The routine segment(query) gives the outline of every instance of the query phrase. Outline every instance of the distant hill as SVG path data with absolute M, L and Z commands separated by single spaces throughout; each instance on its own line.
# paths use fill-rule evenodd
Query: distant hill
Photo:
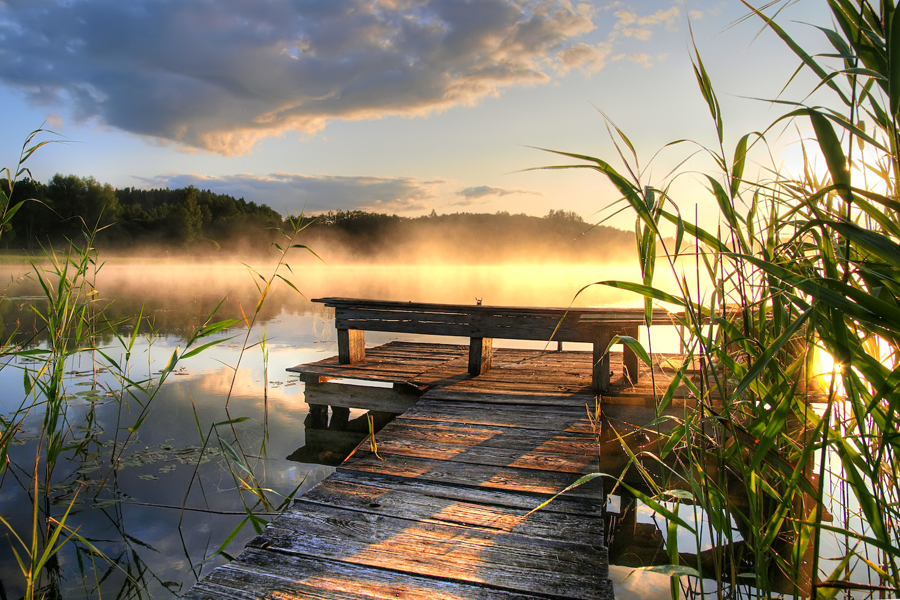
M 287 224 L 279 213 L 263 204 L 195 188 L 141 190 L 133 188 L 115 189 L 90 177 L 55 175 L 47 185 L 27 178 L 17 182 L 12 202 L 35 199 L 24 203 L 3 235 L 5 247 L 33 251 L 79 239 L 83 230 L 97 229 L 96 246 L 119 253 L 206 256 L 227 255 L 258 257 L 266 254 Z M 306 244 L 328 263 L 388 263 L 419 264 L 440 262 L 457 264 L 540 263 L 590 263 L 631 261 L 635 255 L 634 234 L 606 226 L 592 226 L 576 213 L 552 209 L 543 217 L 507 213 L 483 214 L 462 213 L 409 217 L 357 211 L 333 211 L 304 218 L 300 243 Z
M 443 262 L 459 264 L 525 263 L 586 263 L 631 261 L 635 255 L 634 233 L 604 226 L 593 227 L 574 212 L 552 210 L 544 217 L 504 213 L 486 214 L 458 213 L 410 218 L 358 211 L 332 211 L 314 218 L 304 239 L 327 262 L 384 262 L 413 264 Z

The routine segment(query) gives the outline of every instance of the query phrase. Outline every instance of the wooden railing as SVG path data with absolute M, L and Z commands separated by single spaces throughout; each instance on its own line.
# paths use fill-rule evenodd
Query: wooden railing
M 493 338 L 504 339 L 593 343 L 593 363 L 592 388 L 598 392 L 608 392 L 610 381 L 610 361 L 606 350 L 614 336 L 621 335 L 639 339 L 639 327 L 645 324 L 643 308 L 590 308 L 515 307 L 420 303 L 342 298 L 320 298 L 312 301 L 334 308 L 340 364 L 350 364 L 365 361 L 365 331 L 470 337 L 468 372 L 478 376 L 491 368 Z M 626 375 L 635 383 L 638 377 L 638 358 L 626 344 L 623 358 Z M 664 309 L 653 309 L 653 323 L 672 324 L 672 315 Z

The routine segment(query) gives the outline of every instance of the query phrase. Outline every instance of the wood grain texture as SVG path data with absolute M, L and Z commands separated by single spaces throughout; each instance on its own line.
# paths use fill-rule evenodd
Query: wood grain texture
M 603 529 L 602 521 L 596 517 L 605 509 L 603 503 L 591 498 L 562 496 L 542 510 L 526 517 L 539 503 L 537 498 L 510 491 L 472 488 L 417 479 L 368 474 L 349 470 L 339 470 L 326 482 L 303 498 L 308 501 L 324 503 L 420 520 L 428 520 L 512 532 L 552 540 L 600 539 Z
M 473 376 L 478 376 L 489 370 L 492 366 L 493 342 L 492 338 L 486 337 L 476 337 L 470 339 L 469 350 L 468 373 Z
M 406 393 L 398 389 L 347 384 L 343 383 L 307 383 L 305 392 L 307 404 L 334 406 L 387 412 L 400 413 L 415 405 L 419 397 L 418 393 Z
M 473 487 L 533 494 L 544 499 L 561 491 L 579 479 L 581 473 L 565 473 L 527 468 L 490 465 L 480 465 L 457 461 L 446 461 L 399 454 L 390 454 L 379 458 L 361 446 L 352 458 L 344 463 L 341 468 L 362 472 L 385 474 L 400 477 L 416 478 L 433 483 Z M 567 493 L 570 497 L 595 498 L 603 496 L 601 479 L 596 479 Z
M 464 346 L 394 342 L 366 351 L 365 361 L 341 366 L 337 358 L 293 368 L 307 377 L 309 399 L 336 406 L 377 399 L 380 407 L 393 398 L 419 399 L 377 433 L 378 455 L 365 439 L 332 475 L 302 496 L 229 564 L 214 571 L 192 589 L 186 598 L 301 598 L 349 600 L 382 598 L 435 599 L 490 599 L 569 598 L 607 600 L 613 597 L 604 532 L 605 494 L 603 477 L 569 491 L 533 515 L 530 511 L 586 474 L 597 471 L 601 437 L 596 418 L 602 398 L 590 391 L 592 353 L 494 349 L 493 368 L 475 377 L 468 374 L 468 349 Z M 327 382 L 334 377 L 389 382 L 412 394 Z M 621 369 L 621 353 L 612 353 L 610 364 Z
M 565 403 L 567 394 L 589 396 L 597 394 L 591 390 L 593 359 L 590 351 L 545 351 L 493 348 L 492 369 L 475 378 L 467 373 L 468 348 L 464 346 L 402 342 L 391 342 L 382 346 L 368 349 L 365 362 L 342 366 L 335 357 L 305 365 L 298 365 L 287 370 L 312 378 L 341 378 L 378 381 L 408 385 L 422 391 L 434 388 L 441 393 L 450 395 L 465 392 L 483 395 L 501 403 L 511 394 L 513 403 L 521 402 L 520 395 L 539 395 L 547 398 L 535 402 Z M 677 354 L 654 354 L 653 371 L 641 362 L 633 366 L 641 372 L 639 383 L 634 384 L 624 375 L 623 352 L 612 352 L 608 355 L 611 374 L 608 392 L 602 395 L 606 403 L 650 405 L 664 393 L 681 359 Z M 692 403 L 693 399 L 686 387 L 682 384 L 673 396 L 677 407 Z M 719 402 L 718 395 L 713 395 L 712 402 Z
M 585 543 L 563 543 L 511 533 L 501 534 L 479 528 L 410 520 L 372 513 L 363 513 L 325 505 L 312 506 L 302 501 L 297 503 L 248 545 L 280 553 L 307 556 L 419 575 L 484 584 L 507 590 L 587 599 L 598 598 L 602 582 L 608 578 L 605 547 L 597 548 Z
M 339 561 L 331 561 L 302 556 L 281 554 L 248 547 L 235 562 L 219 568 L 192 589 L 184 598 L 188 600 L 215 600 L 219 599 L 250 600 L 265 598 L 277 599 L 342 600 L 393 600 L 400 598 L 407 600 L 530 600 L 547 596 L 508 591 L 487 586 L 414 575 L 393 570 L 372 568 Z
M 365 338 L 364 331 L 356 329 L 337 328 L 337 334 L 339 363 L 344 364 L 351 364 L 361 362 L 365 360 Z
M 360 362 L 366 357 L 362 330 L 424 335 L 461 336 L 470 338 L 468 373 L 478 376 L 491 368 L 491 338 L 525 340 L 556 341 L 560 350 L 562 342 L 585 342 L 593 344 L 592 390 L 606 394 L 610 389 L 608 345 L 618 334 L 639 339 L 639 326 L 646 324 L 647 315 L 643 308 L 608 307 L 602 308 L 496 307 L 480 305 L 437 304 L 339 298 L 321 298 L 312 301 L 334 308 L 340 360 L 341 365 Z M 636 367 L 636 354 L 625 345 L 626 378 L 632 383 L 638 383 L 640 372 Z M 654 323 L 678 324 L 680 318 L 660 308 L 651 311 Z

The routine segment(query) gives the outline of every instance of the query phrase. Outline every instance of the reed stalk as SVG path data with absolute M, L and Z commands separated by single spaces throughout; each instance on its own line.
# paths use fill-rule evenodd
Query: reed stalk
M 640 282 L 602 281 L 597 284 L 634 291 L 644 297 L 650 326 L 649 304 L 660 301 L 681 312 L 686 353 L 667 390 L 657 398 L 657 422 L 644 428 L 659 436 L 658 451 L 634 451 L 630 467 L 647 474 L 651 464 L 664 470 L 662 479 L 649 477 L 639 496 L 669 524 L 664 530 L 671 565 L 652 568 L 673 575 L 673 598 L 682 590 L 721 597 L 835 597 L 842 589 L 864 594 L 900 595 L 900 435 L 897 428 L 900 411 L 900 197 L 897 186 L 900 156 L 900 13 L 892 0 L 874 6 L 862 0 L 829 0 L 834 27 L 820 29 L 835 52 L 822 56 L 805 51 L 771 16 L 745 3 L 751 13 L 775 33 L 832 96 L 827 106 L 782 100 L 790 109 L 761 133 L 741 135 L 729 149 L 724 118 L 712 81 L 694 45 L 694 74 L 713 123 L 714 145 L 701 148 L 716 167 L 703 176 L 710 201 L 717 205 L 721 218 L 712 228 L 698 224 L 670 186 L 679 173 L 661 182 L 644 182 L 632 141 L 610 122 L 610 132 L 625 169 L 588 155 L 553 151 L 572 161 L 548 169 L 593 169 L 609 179 L 634 214 L 641 273 Z M 744 175 L 748 162 L 769 156 L 769 132 L 789 122 L 808 132 L 804 170 L 792 175 L 773 166 L 754 179 Z M 657 262 L 675 274 L 676 290 L 664 290 L 654 285 Z M 678 547 L 675 535 L 682 526 L 696 534 L 693 553 Z M 817 377 L 821 357 L 834 359 L 834 377 Z M 678 519 L 678 505 L 693 506 L 697 517 L 692 524 Z M 816 176 L 816 155 L 828 166 L 825 178 Z M 702 552 L 701 532 L 709 534 L 713 549 Z M 694 400 L 675 410 L 673 402 L 687 394 Z M 766 5 L 775 12 L 783 2 Z M 699 281 L 709 282 L 701 295 Z
M 92 496 L 92 506 L 120 510 L 115 481 L 149 416 L 160 389 L 183 361 L 226 342 L 225 332 L 236 325 L 246 325 L 246 335 L 240 355 L 255 346 L 248 341 L 257 316 L 277 279 L 299 291 L 283 272 L 291 269 L 286 260 L 289 250 L 304 247 L 295 240 L 303 229 L 301 218 L 289 220 L 290 230 L 281 232 L 280 259 L 269 278 L 252 271 L 252 275 L 262 281 L 259 298 L 251 317 L 214 320 L 221 304 L 176 348 L 160 371 L 153 373 L 149 356 L 146 378 L 132 375 L 132 354 L 139 339 L 146 334 L 149 347 L 158 335 L 141 310 L 128 324 L 110 320 L 96 282 L 103 265 L 94 246 L 95 228 L 62 251 L 47 249 L 44 258 L 33 262 L 31 278 L 39 284 L 43 297 L 32 305 L 46 343 L 15 345 L 13 334 L 0 347 L 0 368 L 21 370 L 24 394 L 18 407 L 0 416 L 0 485 L 21 487 L 12 491 L 28 498 L 32 510 L 27 525 L 0 516 L 0 526 L 7 531 L 21 575 L 25 599 L 61 597 L 62 568 L 58 558 L 63 550 L 76 557 L 86 596 L 91 596 L 115 570 L 124 581 L 119 595 L 142 597 L 150 580 L 171 590 L 173 583 L 159 580 L 141 560 L 134 546 L 142 544 L 122 528 L 122 539 L 127 551 L 109 556 L 71 524 L 85 496 Z M 223 403 L 228 419 L 212 425 L 196 458 L 199 467 L 211 443 L 218 448 L 244 506 L 244 521 L 227 536 L 215 554 L 224 553 L 247 521 L 260 531 L 266 517 L 287 505 L 296 491 L 272 501 L 273 491 L 264 487 L 233 425 L 251 418 L 228 413 L 229 392 Z M 90 365 L 93 390 L 99 397 L 112 398 L 116 405 L 115 431 L 112 440 L 101 440 L 94 399 L 85 410 L 73 408 L 72 369 L 82 359 Z M 17 177 L 29 174 L 23 163 L 47 141 L 38 141 L 43 129 L 29 135 L 16 168 L 1 171 L 7 176 L 0 191 L 0 234 L 23 202 L 9 206 Z M 11 458 L 10 449 L 21 429 L 40 418 L 41 430 L 27 465 Z M 89 481 L 76 473 L 58 474 L 59 466 L 80 459 L 101 471 Z M 97 458 L 101 447 L 108 449 L 108 462 L 100 466 Z M 113 340 L 114 348 L 100 346 L 100 339 Z M 219 428 L 229 428 L 234 437 L 219 435 Z M 259 344 L 267 360 L 264 332 Z M 130 329 L 130 333 L 122 336 L 120 329 Z M 265 455 L 265 438 L 260 454 Z

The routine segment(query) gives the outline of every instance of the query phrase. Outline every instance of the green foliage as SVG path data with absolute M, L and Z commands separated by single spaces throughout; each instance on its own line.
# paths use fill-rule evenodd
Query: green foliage
M 68 239 L 77 239 L 83 227 L 97 228 L 96 247 L 124 252 L 173 252 L 193 254 L 265 254 L 278 237 L 276 232 L 292 226 L 270 207 L 197 188 L 143 190 L 130 188 L 116 190 L 91 178 L 56 174 L 47 185 L 26 177 L 14 182 L 18 214 L 12 213 L 5 226 L 4 240 L 7 246 L 33 251 L 52 246 L 65 246 Z M 325 259 L 329 262 L 382 260 L 400 262 L 454 261 L 469 264 L 501 263 L 510 261 L 587 262 L 600 255 L 612 260 L 631 258 L 631 243 L 627 232 L 600 225 L 591 225 L 575 212 L 554 209 L 542 218 L 510 213 L 482 214 L 459 213 L 421 217 L 405 217 L 356 210 L 327 212 L 320 215 L 299 217 L 312 244 L 326 249 Z
M 29 522 L 14 522 L 0 515 L 0 527 L 6 529 L 23 583 L 25 599 L 62 597 L 65 561 L 74 554 L 87 596 L 92 596 L 115 570 L 123 580 L 120 597 L 145 597 L 149 574 L 133 546 L 145 545 L 123 529 L 122 538 L 128 551 L 108 556 L 75 525 L 85 495 L 93 495 L 92 509 L 115 507 L 127 498 L 116 489 L 120 470 L 168 459 L 195 465 L 193 483 L 200 465 L 216 457 L 229 471 L 244 508 L 245 519 L 225 539 L 215 554 L 223 553 L 247 522 L 259 533 L 268 516 L 286 507 L 303 482 L 285 496 L 264 487 L 253 469 L 266 447 L 248 452 L 233 426 L 251 419 L 241 415 L 213 424 L 198 446 L 134 449 L 140 431 L 151 415 L 155 399 L 169 377 L 178 372 L 180 363 L 232 339 L 223 335 L 230 328 L 245 325 L 247 330 L 240 356 L 253 345 L 248 342 L 256 318 L 276 280 L 300 291 L 284 271 L 292 272 L 285 259 L 289 250 L 309 250 L 296 240 L 303 228 L 302 220 L 289 219 L 290 230 L 279 230 L 281 257 L 269 279 L 253 273 L 263 281 L 253 318 L 213 320 L 224 300 L 184 340 L 162 369 L 143 378 L 132 375 L 132 354 L 148 323 L 142 308 L 121 322 L 109 317 L 108 302 L 96 287 L 97 274 L 104 268 L 95 245 L 96 233 L 119 208 L 114 190 L 91 179 L 56 176 L 45 190 L 45 201 L 5 203 L 2 222 L 7 225 L 19 209 L 31 204 L 62 212 L 87 233 L 67 244 L 65 252 L 47 251 L 43 260 L 32 262 L 32 277 L 42 292 L 40 298 L 29 303 L 38 328 L 45 334 L 47 341 L 34 346 L 16 346 L 14 333 L 0 345 L 0 369 L 20 369 L 23 393 L 20 405 L 0 415 L 0 486 L 7 485 L 3 492 L 21 495 L 31 507 Z M 179 214 L 172 224 L 180 241 L 187 244 L 196 239 L 211 213 L 196 189 L 187 188 L 169 214 Z M 73 366 L 86 363 L 93 378 L 90 391 L 73 392 Z M 3 198 L 42 189 L 29 178 L 18 187 L 8 171 Z M 21 433 L 40 419 L 40 432 L 26 443 L 33 455 L 22 460 Z M 100 428 L 98 411 L 114 411 L 115 426 L 109 439 Z M 42 143 L 34 144 L 34 133 L 26 142 L 23 161 Z M 98 344 L 100 340 L 113 340 L 111 347 Z M 170 591 L 175 583 L 158 582 Z M 230 394 L 223 401 L 227 414 Z M 65 469 L 80 461 L 81 468 Z M 265 333 L 259 345 L 265 351 Z M 17 176 L 27 172 L 18 165 Z M 241 360 L 233 367 L 236 376 Z
M 115 221 L 120 211 L 119 203 L 112 185 L 100 183 L 92 177 L 82 178 L 74 175 L 64 176 L 57 174 L 51 180 L 46 189 L 46 200 L 63 222 L 64 231 L 77 233 L 87 228 L 100 228 Z
M 630 466 L 646 477 L 645 503 L 670 521 L 666 536 L 673 577 L 692 578 L 703 594 L 704 579 L 715 579 L 719 594 L 773 597 L 782 594 L 831 597 L 843 586 L 897 595 L 900 583 L 900 437 L 897 433 L 900 404 L 900 194 L 896 183 L 900 168 L 900 12 L 891 0 L 876 7 L 852 0 L 830 0 L 835 29 L 820 28 L 835 51 L 829 55 L 810 55 L 770 17 L 750 7 L 820 80 L 819 87 L 834 93 L 834 106 L 816 107 L 782 100 L 796 107 L 775 122 L 793 121 L 812 130 L 812 141 L 828 169 L 828 178 L 817 178 L 811 155 L 799 177 L 768 169 L 771 176 L 749 179 L 745 173 L 752 160 L 765 161 L 768 134 L 746 134 L 729 150 L 724 118 L 711 78 L 695 49 L 694 73 L 713 122 L 716 146 L 703 149 L 716 168 L 704 177 L 710 200 L 719 207 L 720 222 L 709 230 L 690 220 L 670 192 L 670 180 L 654 185 L 641 180 L 633 145 L 619 132 L 618 154 L 631 157 L 623 173 L 597 157 L 558 152 L 573 162 L 548 168 L 585 168 L 597 171 L 613 183 L 636 216 L 635 232 L 643 280 L 640 284 L 612 281 L 600 282 L 684 307 L 683 343 L 687 353 L 668 390 L 657 399 L 658 420 L 644 429 L 659 438 L 658 450 L 632 452 L 628 440 L 620 438 L 631 459 Z M 703 562 L 699 534 L 692 554 L 676 543 L 673 510 L 663 500 L 691 506 L 714 546 Z M 827 568 L 822 558 L 823 537 L 837 531 L 846 541 Z M 663 262 L 679 284 L 674 292 L 655 289 L 656 262 Z M 679 385 L 690 390 L 696 400 L 680 412 L 670 405 Z M 817 378 L 819 356 L 834 357 L 834 377 Z M 662 237 L 663 225 L 676 228 L 674 248 Z M 830 525 L 826 514 L 855 516 Z M 844 494 L 825 490 L 833 485 Z
M 552 210 L 544 218 L 501 212 L 493 214 L 458 213 L 417 217 L 405 217 L 356 211 L 331 211 L 308 219 L 307 239 L 315 246 L 323 248 L 323 257 L 328 263 L 346 260 L 428 264 L 450 262 L 459 264 L 560 263 L 588 263 L 602 257 L 603 262 L 631 260 L 633 243 L 628 232 L 605 226 L 586 223 L 581 216 L 571 211 Z
M 7 223 L 6 242 L 31 251 L 49 245 L 66 245 L 66 240 L 76 238 L 84 228 L 99 230 L 95 242 L 100 247 L 126 250 L 141 246 L 177 247 L 182 250 L 198 249 L 208 252 L 218 252 L 223 245 L 261 253 L 267 251 L 274 230 L 284 225 L 278 213 L 267 206 L 194 188 L 141 190 L 130 188 L 116 190 L 91 178 L 57 174 L 45 185 L 26 176 L 15 182 L 14 203 L 21 203 L 20 210 Z
M 184 245 L 189 245 L 195 242 L 202 234 L 204 216 L 198 203 L 199 192 L 192 185 L 184 190 L 184 196 L 170 207 L 165 219 L 167 231 L 175 242 Z

